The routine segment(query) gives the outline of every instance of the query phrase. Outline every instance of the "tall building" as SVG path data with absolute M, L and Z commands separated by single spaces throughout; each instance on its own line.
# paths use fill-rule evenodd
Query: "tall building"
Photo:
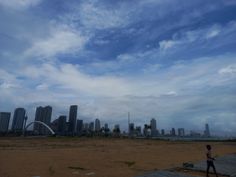
M 50 106 L 43 107 L 39 106 L 41 107 L 37 107 L 35 115 L 35 121 L 40 121 L 48 125 L 49 126 L 50 126 L 52 111 L 52 107 Z M 43 135 L 48 134 L 48 132 L 47 128 L 40 124 L 35 124 L 34 127 L 34 132 L 35 130 L 38 134 Z
M 59 118 L 58 123 L 58 133 L 61 135 L 65 135 L 66 131 L 66 116 L 64 115 L 63 115 L 59 116 L 58 120 Z
M 205 127 L 204 136 L 209 137 L 210 137 L 210 133 L 209 126 L 208 124 L 205 124 Z
M 151 136 L 157 136 L 157 130 L 156 125 L 156 121 L 153 117 L 150 122 L 151 130 Z
M 101 120 L 97 119 L 95 121 L 95 131 L 98 132 L 99 132 L 101 128 L 100 121 Z
M 172 128 L 170 132 L 171 137 L 172 136 L 176 136 L 175 128 Z
M 94 131 L 94 122 L 90 122 L 89 125 L 89 131 L 92 132 Z
M 26 119 L 26 112 L 24 108 L 18 108 L 16 109 L 15 109 L 13 118 L 12 129 L 13 132 L 22 132 L 23 130 L 24 122 Z
M 129 123 L 129 135 L 134 135 L 135 133 L 135 127 L 134 123 Z
M 89 124 L 87 123 L 83 123 L 83 131 L 86 131 L 84 132 L 88 131 L 89 127 Z
M 78 135 L 82 134 L 83 130 L 83 120 L 77 120 L 77 134 L 80 134 Z
M 6 133 L 8 130 L 9 124 L 11 113 L 9 112 L 0 112 L 0 133 Z
M 109 129 L 108 124 L 106 122 L 104 126 L 105 130 Z
M 165 130 L 163 128 L 161 131 L 161 135 L 164 136 L 165 134 Z
M 178 136 L 182 136 L 181 137 L 185 136 L 185 133 L 184 128 L 178 128 Z
M 72 105 L 70 106 L 69 117 L 69 125 L 68 132 L 73 135 L 74 134 L 76 133 L 76 128 L 77 116 L 77 112 L 78 106 L 76 105 Z

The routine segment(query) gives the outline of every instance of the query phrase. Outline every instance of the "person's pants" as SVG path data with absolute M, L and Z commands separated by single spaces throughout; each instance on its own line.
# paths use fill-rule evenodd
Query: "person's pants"
M 214 165 L 213 161 L 207 161 L 207 177 L 209 173 L 209 168 L 212 167 L 214 171 L 214 172 L 216 175 L 217 176 L 216 170 Z

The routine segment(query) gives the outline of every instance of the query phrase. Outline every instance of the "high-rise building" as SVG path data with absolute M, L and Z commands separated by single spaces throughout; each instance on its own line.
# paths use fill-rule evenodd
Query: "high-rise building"
M 182 136 L 181 137 L 185 136 L 185 133 L 184 128 L 178 128 L 178 136 Z
M 8 130 L 9 124 L 11 113 L 9 112 L 0 112 L 0 133 L 6 133 Z
M 90 122 L 89 125 L 89 130 L 90 132 L 94 132 L 94 122 Z
M 157 136 L 157 130 L 156 125 L 156 121 L 153 117 L 150 122 L 151 130 L 151 136 Z
M 89 125 L 88 123 L 83 123 L 83 131 L 88 131 Z
M 205 127 L 204 136 L 209 137 L 210 137 L 210 133 L 209 126 L 208 124 L 205 124 Z
M 22 132 L 23 130 L 24 122 L 26 119 L 26 112 L 24 108 L 16 108 L 14 112 L 12 127 L 12 131 L 15 132 Z
M 59 118 L 58 123 L 58 133 L 61 135 L 65 135 L 66 131 L 66 116 L 64 115 L 63 115 L 59 116 L 58 120 Z
M 40 121 L 48 125 L 49 126 L 50 126 L 51 120 L 52 111 L 52 107 L 50 106 L 43 107 L 39 106 L 41 107 L 37 107 L 35 117 L 35 121 Z M 39 134 L 48 134 L 48 132 L 47 128 L 40 124 L 35 124 L 34 127 L 34 131 L 35 131 Z
M 104 126 L 105 130 L 109 129 L 108 124 L 106 122 Z
M 165 130 L 163 128 L 161 131 L 161 135 L 164 136 L 165 134 Z
M 142 131 L 141 126 L 136 126 L 135 131 L 135 132 L 137 136 L 141 136 L 142 135 Z
M 101 120 L 97 119 L 95 121 L 95 131 L 98 132 L 99 132 L 101 128 L 100 121 Z
M 172 136 L 176 136 L 175 128 L 172 128 L 170 132 L 171 137 Z
M 77 120 L 77 134 L 80 134 L 78 135 L 82 134 L 83 130 L 83 120 Z
M 129 135 L 134 135 L 135 131 L 135 127 L 134 123 L 130 123 L 129 126 Z
M 77 112 L 78 106 L 76 105 L 72 105 L 70 106 L 69 117 L 69 125 L 68 132 L 73 135 L 74 134 L 76 133 L 76 128 L 77 116 Z
M 121 125 L 118 124 L 114 125 L 113 133 L 118 134 L 116 135 L 120 134 L 121 130 L 120 131 L 120 126 Z

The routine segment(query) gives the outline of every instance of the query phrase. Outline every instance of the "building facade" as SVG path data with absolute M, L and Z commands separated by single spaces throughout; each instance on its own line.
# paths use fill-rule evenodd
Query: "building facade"
M 150 122 L 151 132 L 151 136 L 157 136 L 158 134 L 157 130 L 156 121 L 153 117 Z
M 205 124 L 205 127 L 204 136 L 209 137 L 210 137 L 210 133 L 209 126 L 208 124 Z
M 73 135 L 76 133 L 76 128 L 77 118 L 77 114 L 78 106 L 76 105 L 72 105 L 70 106 L 69 117 L 69 123 L 68 132 Z
M 0 133 L 7 133 L 8 131 L 9 124 L 11 113 L 9 112 L 0 112 Z
M 52 111 L 52 107 L 51 106 L 41 107 L 42 106 L 36 108 L 35 118 L 35 121 L 40 121 L 48 125 L 49 126 L 50 126 L 51 120 Z M 49 133 L 47 128 L 40 124 L 37 124 L 37 122 L 34 126 L 34 131 L 39 134 L 42 135 L 48 134 Z
M 17 132 L 21 132 L 23 131 L 24 121 L 26 121 L 26 112 L 24 108 L 16 108 L 14 112 L 13 120 L 12 125 L 12 131 L 16 133 Z
M 101 120 L 97 119 L 95 121 L 95 131 L 98 132 L 100 131 L 101 127 L 100 121 Z

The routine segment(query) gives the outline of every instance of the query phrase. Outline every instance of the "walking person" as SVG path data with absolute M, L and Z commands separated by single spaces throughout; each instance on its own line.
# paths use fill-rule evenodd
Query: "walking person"
M 214 172 L 216 176 L 217 177 L 218 177 L 217 173 L 216 172 L 215 166 L 213 161 L 216 159 L 212 157 L 211 149 L 212 149 L 210 145 L 206 145 L 207 151 L 206 155 L 207 159 L 207 167 L 206 176 L 209 177 L 209 168 L 212 167 Z

